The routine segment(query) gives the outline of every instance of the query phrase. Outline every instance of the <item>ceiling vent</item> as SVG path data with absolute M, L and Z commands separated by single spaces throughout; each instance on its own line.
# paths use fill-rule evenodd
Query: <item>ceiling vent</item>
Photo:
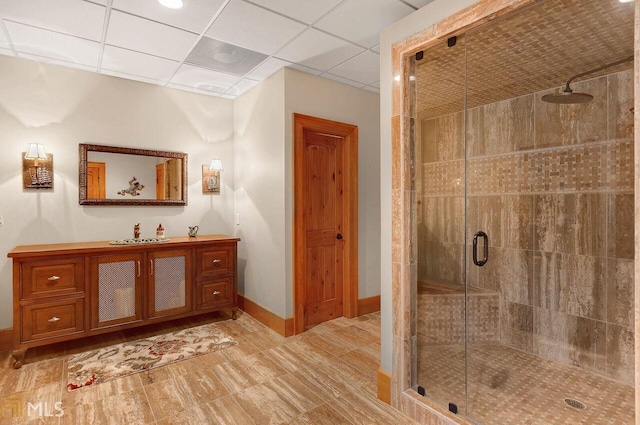
M 254 68 L 260 63 L 268 57 L 266 55 L 214 39 L 204 36 L 197 44 L 185 60 L 185 63 L 195 65 L 212 70 L 234 75 L 242 76 Z

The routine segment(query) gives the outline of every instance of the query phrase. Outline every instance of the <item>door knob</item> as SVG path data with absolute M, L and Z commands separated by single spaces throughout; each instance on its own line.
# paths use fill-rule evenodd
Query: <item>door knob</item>
M 341 240 L 343 239 L 342 233 L 341 235 L 339 232 L 336 236 L 336 239 Z

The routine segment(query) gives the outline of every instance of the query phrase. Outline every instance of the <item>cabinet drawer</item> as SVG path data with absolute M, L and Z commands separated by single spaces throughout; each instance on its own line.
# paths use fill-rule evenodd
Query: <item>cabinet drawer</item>
M 23 342 L 72 334 L 84 331 L 84 298 L 77 298 L 54 303 L 38 304 L 26 306 L 22 306 L 22 340 Z
M 83 271 L 83 258 L 68 259 L 51 261 L 42 261 L 22 264 L 23 279 L 21 287 L 21 299 L 40 298 L 84 292 Z
M 221 246 L 205 249 L 201 249 L 197 250 L 197 277 L 225 274 L 234 271 L 235 259 L 235 246 Z
M 228 278 L 219 280 L 207 282 L 198 282 L 197 305 L 199 310 L 228 305 L 232 304 L 234 300 L 234 295 L 232 278 Z

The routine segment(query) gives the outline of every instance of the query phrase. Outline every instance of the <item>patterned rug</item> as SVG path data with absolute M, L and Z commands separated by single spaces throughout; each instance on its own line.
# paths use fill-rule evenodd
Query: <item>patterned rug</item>
M 141 372 L 223 349 L 238 344 L 233 338 L 223 332 L 213 323 L 135 341 L 127 342 L 83 353 L 73 355 L 68 358 L 68 372 L 67 387 L 69 391 L 79 388 L 108 381 L 125 376 Z

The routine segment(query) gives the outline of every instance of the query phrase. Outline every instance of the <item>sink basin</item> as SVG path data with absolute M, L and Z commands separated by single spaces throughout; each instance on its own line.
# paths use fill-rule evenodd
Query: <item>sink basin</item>
M 167 238 L 162 239 L 158 238 L 139 238 L 137 239 L 126 239 L 109 241 L 109 244 L 114 245 L 133 245 L 152 244 L 168 242 L 170 240 Z

